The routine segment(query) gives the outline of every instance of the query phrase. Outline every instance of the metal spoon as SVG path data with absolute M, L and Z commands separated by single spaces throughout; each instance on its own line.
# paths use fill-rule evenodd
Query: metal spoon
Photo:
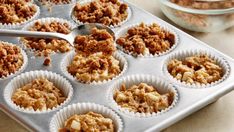
M 21 37 L 29 37 L 46 38 L 58 38 L 63 39 L 69 42 L 70 44 L 70 45 L 74 46 L 74 40 L 77 35 L 87 35 L 91 34 L 91 29 L 95 28 L 96 27 L 98 29 L 104 29 L 113 36 L 114 41 L 115 39 L 114 32 L 108 27 L 101 24 L 94 23 L 90 23 L 88 24 L 83 24 L 78 26 L 72 30 L 69 34 L 65 34 L 50 32 L 44 32 L 30 31 L 16 30 L 12 30 L 0 29 L 0 36 L 4 36 Z

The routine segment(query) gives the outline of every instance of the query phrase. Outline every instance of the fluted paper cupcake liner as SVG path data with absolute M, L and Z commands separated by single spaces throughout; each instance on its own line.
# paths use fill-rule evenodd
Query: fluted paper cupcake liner
M 136 74 L 137 75 L 133 75 L 127 76 L 119 80 L 113 84 L 110 88 L 107 93 L 107 99 L 112 108 L 116 109 L 129 116 L 141 118 L 151 117 L 159 115 L 164 113 L 170 110 L 175 106 L 178 101 L 179 96 L 177 90 L 174 85 L 173 85 L 154 76 L 150 75 Z M 151 85 L 161 94 L 172 92 L 174 95 L 172 104 L 167 108 L 163 110 L 156 112 L 150 113 L 146 113 L 134 112 L 122 107 L 119 105 L 117 103 L 114 99 L 113 97 L 115 92 L 115 90 L 120 89 L 121 85 L 124 84 L 125 84 L 126 88 L 128 88 L 133 85 L 137 85 L 141 83 L 145 83 L 149 85 Z
M 48 23 L 55 22 L 53 21 L 61 23 L 66 23 L 70 26 L 69 27 L 71 30 L 75 28 L 76 26 L 76 25 L 69 21 L 65 19 L 59 18 L 49 17 L 45 17 L 47 18 L 43 18 L 35 20 L 31 22 L 26 25 L 25 26 L 22 30 L 26 30 L 25 31 L 29 30 L 29 28 L 33 27 L 36 22 L 39 22 L 43 24 Z M 23 39 L 24 38 L 19 38 L 19 43 L 21 44 L 20 46 L 24 49 L 28 51 L 32 54 L 36 52 L 37 50 L 27 47 Z M 56 53 L 57 52 L 52 52 L 52 54 Z
M 60 67 L 61 67 L 61 71 L 62 71 L 64 75 L 74 82 L 78 82 L 92 85 L 97 85 L 106 83 L 119 77 L 123 75 L 127 69 L 128 68 L 128 64 L 127 61 L 124 56 L 117 52 L 114 53 L 113 57 L 118 60 L 119 60 L 120 64 L 121 72 L 113 78 L 107 80 L 99 81 L 85 82 L 81 80 L 79 80 L 68 72 L 67 68 L 69 64 L 73 61 L 74 56 L 76 55 L 75 51 L 73 51 L 71 52 L 62 59 Z
M 21 28 L 26 24 L 31 21 L 32 21 L 38 17 L 39 17 L 40 13 L 40 9 L 37 5 L 32 3 L 28 3 L 28 5 L 33 6 L 36 8 L 36 12 L 32 17 L 28 18 L 26 18 L 28 19 L 18 23 L 12 23 L 6 24 L 0 23 L 0 29 L 17 29 Z
M 64 1 L 64 2 L 55 3 L 50 1 L 51 0 L 45 1 L 45 3 L 44 4 L 43 0 L 36 0 L 41 6 L 46 5 L 53 5 L 51 6 L 56 5 L 58 5 L 71 4 L 76 2 L 76 0 L 72 0 L 69 2 Z
M 18 46 L 16 47 L 19 47 L 20 49 L 20 53 L 22 54 L 23 58 L 23 63 L 21 67 L 16 71 L 15 72 L 10 74 L 5 77 L 0 78 L 0 81 L 3 80 L 13 77 L 18 74 L 24 71 L 27 66 L 28 62 L 28 58 L 27 55 L 24 50 L 23 50 Z M 15 46 L 17 45 L 3 41 L 0 40 L 0 43 L 3 43 L 9 45 Z
M 69 83 L 70 82 L 60 75 L 52 72 L 46 71 L 30 71 L 17 76 L 18 77 L 13 78 L 7 85 L 4 91 L 3 95 L 6 102 L 10 107 L 21 112 L 29 113 L 32 114 L 45 113 L 53 111 L 58 109 L 67 104 L 71 99 L 73 94 L 73 90 L 72 85 Z M 36 110 L 25 108 L 15 104 L 12 100 L 12 96 L 16 90 L 24 86 L 29 83 L 31 83 L 34 79 L 41 78 L 39 77 L 43 77 L 47 79 L 52 82 L 55 86 L 61 90 L 66 98 L 66 99 L 64 102 L 57 106 L 51 109 L 41 110 Z
M 146 25 L 150 25 L 154 23 L 158 24 L 161 28 L 162 29 L 165 31 L 167 31 L 171 33 L 175 36 L 175 42 L 170 49 L 167 50 L 160 53 L 154 54 L 149 53 L 145 54 L 138 54 L 124 49 L 124 47 L 123 47 L 118 44 L 117 45 L 118 49 L 119 49 L 125 53 L 131 55 L 135 57 L 156 57 L 164 55 L 169 53 L 176 48 L 179 43 L 179 35 L 172 29 L 166 26 L 162 25 L 157 22 L 153 22 L 149 23 L 145 23 Z M 141 24 L 142 23 L 136 23 L 138 24 L 133 24 L 119 30 L 116 34 L 116 39 L 117 39 L 126 35 L 127 31 L 131 28 L 135 27 Z
M 222 82 L 227 78 L 230 73 L 230 67 L 228 63 L 225 59 L 218 55 L 212 54 L 211 52 L 197 49 L 198 50 L 193 50 L 181 51 L 174 53 L 167 58 L 164 63 L 163 70 L 169 80 L 178 85 L 185 86 L 183 87 L 196 88 L 201 88 L 210 87 L 218 84 Z M 174 59 L 183 60 L 187 57 L 191 56 L 195 56 L 193 55 L 206 55 L 210 58 L 214 60 L 223 70 L 223 74 L 222 78 L 214 82 L 208 84 L 204 84 L 196 83 L 192 84 L 184 82 L 185 81 L 178 80 L 172 76 L 169 72 L 167 68 L 169 61 Z
M 66 107 L 57 112 L 52 118 L 51 122 L 50 123 L 50 132 L 57 132 L 60 128 L 64 127 L 64 124 L 67 119 L 72 116 L 76 114 L 85 114 L 92 111 L 93 112 L 98 113 L 102 115 L 106 118 L 110 118 L 113 122 L 114 123 L 115 131 L 119 132 L 123 131 L 123 123 L 120 117 L 112 110 L 111 109 L 101 105 L 93 103 L 76 103 L 78 104 L 73 104 Z
M 119 27 L 129 20 L 130 19 L 132 15 L 132 11 L 130 7 L 129 6 L 127 10 L 128 14 L 128 15 L 126 19 L 119 23 L 115 25 L 110 25 L 107 27 L 114 28 Z M 71 12 L 70 13 L 72 20 L 79 25 L 81 24 L 85 24 L 84 23 L 83 21 L 82 23 L 75 15 L 74 17 L 74 9 L 76 5 L 76 3 L 72 8 Z M 82 0 L 78 1 L 79 4 L 84 5 L 89 3 L 93 1 L 96 1 L 94 0 Z M 122 3 L 124 3 L 124 1 L 119 1 Z M 89 22 L 85 22 L 86 24 L 87 23 Z

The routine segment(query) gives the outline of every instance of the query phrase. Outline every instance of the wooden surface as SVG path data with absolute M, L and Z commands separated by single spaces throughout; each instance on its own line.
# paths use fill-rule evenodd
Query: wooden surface
M 234 111 L 233 113 L 234 107 L 234 92 L 231 92 L 214 103 L 206 107 L 195 113 L 180 121 L 168 128 L 162 132 L 234 132 Z M 234 58 L 234 27 L 232 28 L 221 32 L 213 33 L 198 33 L 185 31 L 197 38 L 203 41 L 213 47 L 221 51 Z M 27 131 L 23 127 L 13 120 L 7 115 L 0 111 L 0 131 L 3 132 L 22 132 Z M 175 25 L 163 15 L 159 8 L 159 4 L 158 4 L 157 0 L 128 0 L 140 7 L 165 20 Z

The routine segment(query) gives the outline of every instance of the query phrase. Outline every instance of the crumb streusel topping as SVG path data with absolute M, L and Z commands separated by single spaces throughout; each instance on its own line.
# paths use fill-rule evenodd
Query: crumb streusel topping
M 59 132 L 102 132 L 114 132 L 114 126 L 113 122 L 110 118 L 106 118 L 102 115 L 91 111 L 85 114 L 76 114 L 70 117 L 66 120 L 64 124 L 64 128 L 59 129 Z
M 172 76 L 178 80 L 188 83 L 192 84 L 195 83 L 202 84 L 206 84 L 217 81 L 222 78 L 223 74 L 223 69 L 218 65 L 216 61 L 210 58 L 206 55 L 197 55 L 193 56 L 187 57 L 183 60 L 174 59 L 168 62 L 167 68 L 169 72 Z
M 155 23 L 154 23 L 150 25 L 146 25 L 143 23 L 141 23 L 141 24 L 131 28 L 127 31 L 126 35 L 119 38 L 118 38 L 116 42 L 126 50 L 126 51 L 135 53 L 136 54 L 144 54 L 142 55 L 149 54 L 156 54 L 164 52 L 170 49 L 175 43 L 175 35 L 169 32 L 162 29 L 161 28 L 160 26 Z
M 5 77 L 11 74 L 12 73 L 14 73 L 21 68 L 24 62 L 22 53 L 21 52 L 19 47 L 17 46 L 6 44 L 4 42 L 0 42 L 0 78 Z
M 26 2 L 28 1 L 20 0 L 0 0 L 0 23 L 5 24 L 13 24 L 23 22 L 27 20 L 33 16 L 34 16 L 37 11 L 34 5 L 30 5 Z
M 124 3 L 120 3 L 119 0 L 96 0 L 84 5 L 77 3 L 74 9 L 73 15 L 80 21 L 84 23 L 101 23 L 108 26 L 113 25 L 117 25 L 123 21 L 127 19 L 128 15 L 129 15 L 127 11 L 128 7 L 128 5 Z
M 12 97 L 12 101 L 17 105 L 24 108 L 35 110 L 44 110 L 51 109 L 58 106 L 66 100 L 66 98 L 60 89 L 56 87 L 53 83 L 45 78 L 38 78 L 36 79 L 35 79 L 30 83 L 27 84 L 22 87 L 17 89 L 13 94 Z
M 137 85 L 133 85 L 128 88 L 127 89 L 124 83 L 121 87 L 121 88 L 116 90 L 113 97 L 117 104 L 119 105 L 123 108 L 127 109 L 130 111 L 142 113 L 155 113 L 165 109 L 169 107 L 172 103 L 174 99 L 174 93 L 170 92 L 163 94 L 158 93 L 158 92 L 155 87 L 149 85 L 145 83 L 141 83 Z
M 73 60 L 69 66 L 66 68 L 68 68 L 68 72 L 74 76 L 79 80 L 83 81 L 84 82 L 101 81 L 111 79 L 117 75 L 120 74 L 121 71 L 119 61 L 112 56 L 107 56 L 99 52 L 100 53 L 93 54 L 88 56 L 84 56 L 80 54 L 75 55 Z

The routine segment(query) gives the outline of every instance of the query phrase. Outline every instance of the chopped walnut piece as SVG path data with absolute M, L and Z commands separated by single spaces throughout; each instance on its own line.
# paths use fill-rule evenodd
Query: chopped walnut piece
M 161 28 L 160 26 L 155 23 L 154 23 L 150 25 L 146 25 L 143 23 L 140 24 L 140 25 L 133 27 L 129 29 L 128 30 L 125 36 L 118 38 L 116 42 L 126 50 L 126 51 L 135 53 L 136 54 L 144 54 L 142 55 L 149 54 L 156 54 L 164 52 L 170 49 L 175 43 L 175 35 L 169 32 L 162 29 Z
M 87 56 L 83 56 L 82 54 L 76 54 L 72 62 L 71 63 L 67 68 L 69 73 L 76 77 L 77 79 L 82 81 L 84 82 L 101 81 L 111 79 L 117 75 L 121 72 L 119 61 L 117 60 L 112 56 L 106 56 L 100 52 L 98 53 Z
M 170 92 L 163 94 L 162 95 L 157 92 L 156 88 L 145 83 L 141 83 L 137 85 L 133 85 L 128 88 L 127 89 L 124 83 L 121 87 L 121 88 L 116 90 L 114 94 L 114 99 L 118 105 L 119 105 L 123 108 L 127 109 L 130 111 L 142 113 L 150 113 L 157 112 L 163 110 L 167 108 L 172 104 L 174 97 L 174 93 Z
M 7 24 L 13 24 L 23 22 L 27 20 L 33 16 L 37 11 L 34 5 L 30 5 L 26 2 L 28 1 L 20 0 L 0 0 L 0 23 Z
M 114 126 L 113 122 L 110 118 L 106 118 L 102 115 L 94 112 L 89 111 L 91 112 L 89 112 L 85 114 L 80 114 L 78 115 L 76 114 L 70 117 L 66 120 L 64 124 L 66 126 L 63 128 L 59 129 L 59 132 L 83 132 L 81 131 L 88 132 L 101 132 L 99 131 L 108 132 L 114 132 Z
M 15 104 L 20 106 L 21 107 L 34 110 L 44 110 L 51 109 L 58 106 L 59 105 L 64 102 L 66 98 L 63 94 L 61 90 L 57 88 L 54 84 L 45 78 L 39 78 L 35 79 L 30 83 L 27 84 L 22 87 L 17 89 L 13 94 L 12 96 L 12 100 Z
M 77 54 L 78 53 L 80 53 L 84 55 L 88 55 L 93 54 L 99 52 L 101 52 L 106 55 L 111 55 L 116 51 L 116 47 L 115 47 L 113 38 L 106 30 L 102 29 L 93 28 L 90 35 L 79 35 L 75 38 L 75 42 L 74 42 Z
M 21 68 L 24 62 L 22 53 L 21 52 L 19 47 L 18 46 L 10 45 L 0 41 L 0 78 L 5 77 L 6 77 L 11 74 L 14 73 Z
M 74 16 L 80 21 L 84 23 L 101 23 L 108 26 L 113 25 L 118 25 L 118 24 L 126 19 L 127 19 L 128 13 L 127 11 L 128 5 L 124 3 L 121 3 L 117 0 L 96 0 L 84 5 L 77 3 L 74 9 Z
M 174 59 L 169 62 L 167 68 L 170 74 L 178 80 L 179 80 L 192 84 L 194 83 L 205 84 L 211 83 L 217 81 L 222 78 L 223 74 L 223 69 L 213 60 L 206 55 L 197 55 L 193 56 L 187 57 L 183 60 Z

